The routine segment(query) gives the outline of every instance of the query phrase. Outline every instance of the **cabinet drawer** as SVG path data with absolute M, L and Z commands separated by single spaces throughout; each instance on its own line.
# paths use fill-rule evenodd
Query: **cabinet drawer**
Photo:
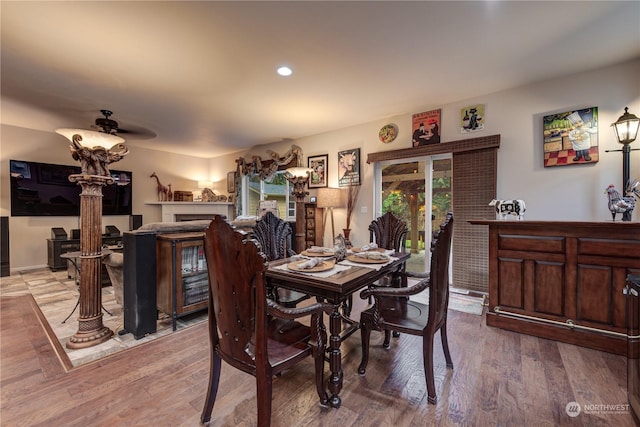
M 306 215 L 305 213 L 306 218 L 311 219 L 315 218 L 316 209 L 313 207 L 307 207 L 306 210 Z
M 499 250 L 531 251 L 542 252 L 561 253 L 565 252 L 565 238 L 551 236 L 547 237 L 543 236 L 527 236 L 502 234 L 498 236 L 498 246 Z
M 581 255 L 596 255 L 618 257 L 628 257 L 635 256 L 640 253 L 640 240 L 617 240 L 607 239 L 585 238 L 578 238 L 578 253 Z

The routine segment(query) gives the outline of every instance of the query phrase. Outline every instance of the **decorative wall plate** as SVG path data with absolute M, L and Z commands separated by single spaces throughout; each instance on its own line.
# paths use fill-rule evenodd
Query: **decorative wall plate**
M 386 143 L 390 143 L 396 139 L 398 132 L 398 127 L 394 124 L 387 124 L 380 129 L 379 134 L 379 138 L 381 142 Z

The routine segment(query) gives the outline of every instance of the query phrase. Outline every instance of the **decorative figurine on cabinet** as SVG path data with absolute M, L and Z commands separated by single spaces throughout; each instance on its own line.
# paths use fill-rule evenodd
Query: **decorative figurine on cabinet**
M 496 219 L 501 220 L 508 219 L 509 216 L 515 216 L 519 220 L 524 220 L 524 213 L 526 209 L 525 202 L 522 200 L 500 200 L 494 199 L 488 204 L 491 206 L 495 206 L 496 214 Z
M 614 222 L 617 213 L 622 213 L 622 221 L 631 221 L 632 212 L 635 206 L 635 200 L 633 195 L 629 196 L 623 196 L 616 190 L 614 185 L 610 184 L 605 191 L 608 198 L 608 208 L 612 215 L 612 219 Z

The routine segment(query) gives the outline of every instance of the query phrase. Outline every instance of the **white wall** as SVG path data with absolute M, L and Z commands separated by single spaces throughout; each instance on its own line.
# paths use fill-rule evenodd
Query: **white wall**
M 472 137 L 500 134 L 498 181 L 498 198 L 523 198 L 527 204 L 526 220 L 607 221 L 611 219 L 604 190 L 612 182 L 619 190 L 622 186 L 622 153 L 606 151 L 621 149 L 609 124 L 617 120 L 627 105 L 632 113 L 640 115 L 640 59 L 619 65 L 525 86 L 445 105 L 432 105 L 426 99 L 423 108 L 404 114 L 289 142 L 257 147 L 250 152 L 267 158 L 267 147 L 283 155 L 294 143 L 302 147 L 305 157 L 323 154 L 329 154 L 328 186 L 337 187 L 337 151 L 361 147 L 362 187 L 352 223 L 352 241 L 356 246 L 368 241 L 367 227 L 373 216 L 373 166 L 366 164 L 367 153 L 411 147 L 411 114 L 438 108 L 442 109 L 442 142 L 448 142 Z M 173 183 L 173 190 L 195 190 L 195 180 L 213 180 L 215 193 L 226 194 L 226 173 L 236 169 L 235 159 L 250 154 L 242 152 L 213 159 L 201 159 L 159 152 L 131 146 L 131 154 L 116 165 L 118 169 L 132 170 L 134 174 L 134 212 L 143 214 L 145 223 L 160 220 L 160 208 L 143 204 L 155 199 L 155 182 L 147 177 L 155 170 L 164 184 Z M 544 168 L 542 157 L 542 117 L 548 114 L 593 106 L 599 107 L 599 162 L 594 164 Z M 74 164 L 60 135 L 2 125 L 1 160 L 0 215 L 10 215 L 8 172 L 8 159 L 14 159 L 66 164 Z M 10 218 L 12 271 L 31 266 L 46 265 L 46 243 L 51 227 L 77 228 L 77 219 L 60 217 L 53 218 Z M 458 116 L 461 108 L 477 103 L 486 104 L 486 130 L 471 134 L 460 134 Z M 383 144 L 378 139 L 378 130 L 387 123 L 397 123 L 400 134 L 392 144 Z M 631 151 L 631 177 L 640 177 L 640 151 Z M 102 224 L 113 224 L 125 231 L 128 227 L 128 217 L 106 217 Z M 335 211 L 336 231 L 344 227 L 344 208 Z M 639 217 L 639 207 L 632 216 L 636 222 Z M 640 148 L 640 141 L 635 141 L 631 148 Z M 367 213 L 360 212 L 362 207 L 367 208 Z

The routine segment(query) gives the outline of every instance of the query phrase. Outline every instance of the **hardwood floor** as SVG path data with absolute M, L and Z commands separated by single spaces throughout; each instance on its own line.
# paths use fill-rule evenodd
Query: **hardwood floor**
M 438 404 L 427 405 L 419 338 L 403 335 L 393 340 L 390 350 L 381 349 L 382 334 L 373 332 L 371 354 L 366 377 L 356 374 L 361 355 L 359 334 L 352 335 L 343 345 L 344 384 L 341 409 L 319 407 L 313 383 L 313 363 L 304 363 L 274 379 L 272 426 L 494 426 L 635 426 L 629 411 L 585 414 L 586 405 L 626 405 L 626 358 L 619 356 L 493 328 L 486 326 L 484 317 L 450 310 L 448 328 L 454 371 L 446 370 L 442 350 L 438 343 L 434 359 Z M 208 378 L 209 350 L 206 322 L 76 368 L 65 367 L 60 362 L 36 313 L 38 309 L 30 295 L 1 298 L 1 386 L 0 425 L 10 426 L 198 426 Z M 223 363 L 222 379 L 210 426 L 254 426 L 256 422 L 255 380 Z M 568 416 L 564 408 L 571 401 L 581 403 L 583 410 L 575 419 Z

